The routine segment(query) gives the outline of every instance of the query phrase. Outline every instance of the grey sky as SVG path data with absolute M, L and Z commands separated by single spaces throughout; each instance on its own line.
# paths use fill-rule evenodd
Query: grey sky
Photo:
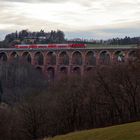
M 70 0 L 0 0 L 0 35 L 2 35 L 0 38 L 2 38 L 6 33 L 18 30 L 26 29 L 33 30 L 38 30 L 43 29 L 46 31 L 61 29 L 66 33 L 66 37 L 71 38 L 75 37 L 80 38 L 96 38 L 100 39 L 116 37 L 133 36 L 140 36 L 140 0 L 134 0 L 136 1 L 128 0 Z

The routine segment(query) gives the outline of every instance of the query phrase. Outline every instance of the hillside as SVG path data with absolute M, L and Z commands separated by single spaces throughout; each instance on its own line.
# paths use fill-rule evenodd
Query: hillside
M 58 136 L 57 136 L 53 138 L 45 139 L 46 140 L 140 140 L 140 122 L 133 122 L 135 123 L 123 124 L 125 125 L 120 125 L 109 127 L 96 129 L 84 131 L 72 133 L 66 135 Z

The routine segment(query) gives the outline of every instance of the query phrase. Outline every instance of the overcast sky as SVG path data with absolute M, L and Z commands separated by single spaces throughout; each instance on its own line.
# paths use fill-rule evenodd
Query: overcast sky
M 140 0 L 0 0 L 0 39 L 2 39 L 5 34 L 12 32 L 17 30 L 28 29 L 32 31 L 37 31 L 43 29 L 46 31 L 55 30 L 59 29 L 65 32 L 67 38 L 84 38 L 105 39 L 114 37 L 135 36 L 140 36 Z

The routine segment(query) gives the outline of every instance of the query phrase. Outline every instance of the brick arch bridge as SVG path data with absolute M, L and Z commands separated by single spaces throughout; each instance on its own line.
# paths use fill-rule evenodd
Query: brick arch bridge
M 75 74 L 82 75 L 87 72 L 88 72 L 94 68 L 99 65 L 107 65 L 115 63 L 119 63 L 128 62 L 128 60 L 134 60 L 136 56 L 137 47 L 131 47 L 111 48 L 112 47 L 105 48 L 101 47 L 103 48 L 86 48 L 66 49 L 60 49 L 62 48 L 56 49 L 26 49 L 6 48 L 0 49 L 0 62 L 7 61 L 11 61 L 15 59 L 21 59 L 35 66 L 35 68 L 44 73 L 47 77 L 51 79 L 59 77 L 62 75 Z

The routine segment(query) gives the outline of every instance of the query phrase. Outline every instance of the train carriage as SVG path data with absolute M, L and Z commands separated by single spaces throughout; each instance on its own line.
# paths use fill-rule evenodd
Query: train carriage
M 51 48 L 53 49 L 57 48 L 61 49 L 62 48 L 85 48 L 86 46 L 86 44 L 22 44 L 24 45 L 21 44 L 19 45 L 15 45 L 15 48 L 24 49 L 22 48 L 26 49 L 30 49 L 41 48 L 45 48 L 43 49 L 47 48 L 50 49 Z

